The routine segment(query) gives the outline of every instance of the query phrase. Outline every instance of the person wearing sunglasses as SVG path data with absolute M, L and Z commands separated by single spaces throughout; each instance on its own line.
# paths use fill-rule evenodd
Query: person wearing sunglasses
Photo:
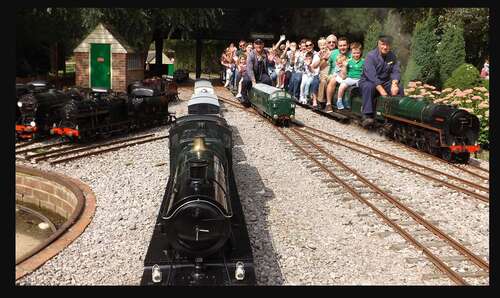
M 349 40 L 345 37 L 340 37 L 338 40 L 338 49 L 333 50 L 329 58 L 328 62 L 330 67 L 329 72 L 329 78 L 328 82 L 326 96 L 327 94 L 326 112 L 333 112 L 332 105 L 332 100 L 336 87 L 337 82 L 341 83 L 342 79 L 339 74 L 340 70 L 339 68 L 336 68 L 337 60 L 337 56 L 344 55 L 348 58 L 352 57 L 351 53 L 349 50 Z
M 306 48 L 306 52 L 304 62 L 304 71 L 302 75 L 301 83 L 300 88 L 300 94 L 299 101 L 305 105 L 308 101 L 308 96 L 309 98 L 311 84 L 315 76 L 319 75 L 319 63 L 320 59 L 319 54 L 314 51 L 314 46 L 313 42 L 309 39 L 307 39 L 305 44 Z

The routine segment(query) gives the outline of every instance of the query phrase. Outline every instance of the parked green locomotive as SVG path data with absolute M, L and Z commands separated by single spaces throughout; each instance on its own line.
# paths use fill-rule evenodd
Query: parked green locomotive
M 290 94 L 278 88 L 261 83 L 257 83 L 249 92 L 249 102 L 254 106 L 257 111 L 266 117 L 270 118 L 274 124 L 287 126 L 291 120 L 295 117 L 295 104 Z
M 480 127 L 479 119 L 474 115 L 462 109 L 458 109 L 449 105 L 436 104 L 426 98 L 398 97 L 388 97 L 378 96 L 376 100 L 376 110 L 375 121 L 372 127 L 377 128 L 383 135 L 400 142 L 441 157 L 446 160 L 461 163 L 467 163 L 471 154 L 479 150 L 478 140 Z M 351 87 L 344 93 L 344 110 L 335 110 L 335 112 L 356 119 L 361 119 L 361 108 L 363 101 L 358 87 Z M 333 101 L 337 101 L 335 95 Z

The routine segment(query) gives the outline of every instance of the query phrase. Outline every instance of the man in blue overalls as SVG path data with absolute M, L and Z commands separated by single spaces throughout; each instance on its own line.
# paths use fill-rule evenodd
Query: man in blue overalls
M 395 55 L 391 50 L 392 37 L 381 34 L 378 41 L 378 47 L 369 52 L 366 57 L 362 75 L 360 79 L 359 84 L 363 100 L 362 111 L 362 126 L 366 126 L 371 125 L 374 121 L 374 116 L 376 104 L 373 99 L 379 95 L 384 96 L 403 96 L 403 90 L 401 82 L 400 69 L 400 64 Z

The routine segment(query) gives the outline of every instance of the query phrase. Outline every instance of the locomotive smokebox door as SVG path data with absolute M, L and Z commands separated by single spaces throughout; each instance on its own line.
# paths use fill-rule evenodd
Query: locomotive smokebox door
M 90 52 L 90 87 L 93 88 L 98 87 L 107 89 L 111 89 L 111 53 L 110 44 L 91 44 Z

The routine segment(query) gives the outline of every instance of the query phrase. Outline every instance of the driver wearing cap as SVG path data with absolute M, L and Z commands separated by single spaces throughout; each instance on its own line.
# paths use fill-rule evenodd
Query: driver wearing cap
M 385 35 L 380 35 L 378 41 L 378 46 L 367 54 L 361 77 L 359 83 L 363 100 L 362 111 L 363 116 L 362 125 L 365 126 L 372 124 L 376 105 L 374 101 L 375 97 L 379 95 L 384 96 L 403 96 L 403 90 L 401 82 L 400 69 L 400 64 L 395 55 L 391 50 L 392 37 Z

